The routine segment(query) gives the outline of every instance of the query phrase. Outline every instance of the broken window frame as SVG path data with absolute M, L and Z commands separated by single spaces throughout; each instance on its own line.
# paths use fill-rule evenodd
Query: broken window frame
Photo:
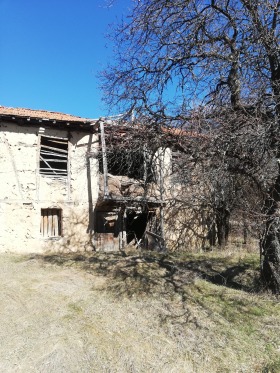
M 40 232 L 43 238 L 57 238 L 62 237 L 62 209 L 60 208 L 41 208 Z
M 144 153 L 140 150 L 136 152 L 129 149 L 118 150 L 116 146 L 116 148 L 107 150 L 107 163 L 108 173 L 115 176 L 126 176 L 132 179 L 139 180 L 143 180 L 145 176 L 144 161 Z M 103 168 L 100 162 L 100 170 L 103 174 Z
M 45 136 L 40 135 L 40 140 L 39 166 L 39 174 L 43 176 L 52 178 L 66 180 L 68 176 L 68 172 L 69 166 L 68 164 L 69 160 L 69 147 L 68 138 Z
M 100 125 L 100 142 L 99 165 L 99 172 L 104 175 L 106 180 L 108 173 L 114 176 L 126 176 L 131 179 L 133 179 L 147 183 L 155 182 L 156 178 L 153 168 L 153 159 L 155 151 L 147 148 L 146 144 L 142 144 L 136 151 L 130 143 L 125 143 L 121 141 L 123 133 L 121 127 L 116 131 L 115 127 L 110 136 L 105 131 L 104 124 L 101 120 Z M 112 126 L 108 129 L 112 130 Z
M 110 210 L 101 210 L 97 209 L 95 212 L 95 232 L 101 234 L 99 233 L 106 234 L 115 234 L 116 232 L 117 224 L 119 217 L 119 211 L 114 209 Z
M 145 148 L 134 151 L 130 149 L 126 149 L 118 150 L 117 147 L 113 148 L 106 149 L 106 153 L 107 173 L 108 173 L 114 176 L 126 176 L 131 179 L 142 181 L 148 183 L 155 182 L 156 178 L 154 174 L 153 165 L 153 156 L 149 154 Z M 102 152 L 100 152 L 99 157 L 99 172 L 104 175 L 104 162 L 102 156 L 104 156 Z

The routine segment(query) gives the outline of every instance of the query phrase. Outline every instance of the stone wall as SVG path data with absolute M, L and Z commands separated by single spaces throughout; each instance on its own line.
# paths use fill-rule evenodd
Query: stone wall
M 98 196 L 98 163 L 94 155 L 98 145 L 98 135 L 75 131 L 66 131 L 47 127 L 25 126 L 20 126 L 16 124 L 1 122 L 0 128 L 0 251 L 33 252 L 43 252 L 47 250 L 67 250 L 74 251 L 91 249 L 91 238 L 93 227 L 93 212 Z M 40 175 L 39 171 L 40 145 L 40 136 L 69 139 L 68 146 L 68 177 L 62 180 Z M 40 231 L 41 221 L 41 209 L 51 209 L 61 209 L 61 236 L 53 237 L 43 237 Z M 90 151 L 91 157 L 86 156 Z

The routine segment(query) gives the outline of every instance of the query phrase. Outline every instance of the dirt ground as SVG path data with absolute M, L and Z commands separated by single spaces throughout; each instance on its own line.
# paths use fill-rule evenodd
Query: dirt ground
M 192 366 L 179 345 L 166 337 L 165 333 L 155 332 L 158 322 L 154 316 L 156 306 L 153 303 L 153 310 L 149 309 L 149 304 L 122 300 L 118 301 L 102 290 L 105 279 L 73 268 L 60 267 L 39 260 L 10 254 L 0 254 L 0 282 L 1 286 L 0 299 L 1 304 L 0 313 L 0 372 L 60 372 L 193 372 Z
M 280 371 L 280 302 L 268 294 L 254 292 L 258 261 L 257 255 L 240 253 L 241 256 L 228 253 L 223 256 L 220 252 L 186 257 L 143 255 L 78 254 L 41 256 L 37 255 L 22 256 L 13 254 L 0 254 L 0 373 L 21 372 L 69 373 L 73 372 L 124 373 L 243 373 L 268 372 L 275 373 Z

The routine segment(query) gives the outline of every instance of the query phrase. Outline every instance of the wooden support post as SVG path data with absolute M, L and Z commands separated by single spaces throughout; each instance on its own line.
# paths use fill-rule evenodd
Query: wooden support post
M 162 148 L 161 147 L 159 156 L 160 176 L 160 196 L 161 200 L 160 209 L 160 225 L 162 241 L 161 244 L 162 247 L 161 248 L 162 251 L 165 251 L 165 247 L 164 228 L 164 209 L 163 205 L 164 185 L 164 179 L 163 181 L 164 175 L 163 169 L 164 165 L 164 149 Z
M 108 178 L 107 159 L 106 146 L 104 128 L 104 124 L 102 120 L 100 122 L 100 134 L 101 138 L 102 156 L 103 167 L 104 185 L 104 198 L 106 198 L 109 196 L 108 187 Z

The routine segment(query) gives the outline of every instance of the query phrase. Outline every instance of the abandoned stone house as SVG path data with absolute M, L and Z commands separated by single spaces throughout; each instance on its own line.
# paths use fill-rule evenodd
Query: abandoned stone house
M 130 244 L 140 245 L 145 233 L 145 245 L 158 246 L 162 245 L 161 234 L 163 230 L 162 213 L 164 206 L 163 195 L 160 189 L 160 180 L 168 174 L 170 163 L 170 152 L 165 149 L 162 160 L 166 166 L 160 176 L 148 184 L 154 186 L 147 191 L 134 179 L 144 179 L 147 172 L 145 159 L 139 155 L 133 169 L 124 167 L 121 171 L 106 152 L 106 144 L 104 132 L 104 124 L 102 120 L 93 120 L 60 113 L 0 106 L 0 157 L 1 167 L 0 188 L 1 192 L 0 203 L 0 251 L 33 252 L 93 250 L 119 250 Z

